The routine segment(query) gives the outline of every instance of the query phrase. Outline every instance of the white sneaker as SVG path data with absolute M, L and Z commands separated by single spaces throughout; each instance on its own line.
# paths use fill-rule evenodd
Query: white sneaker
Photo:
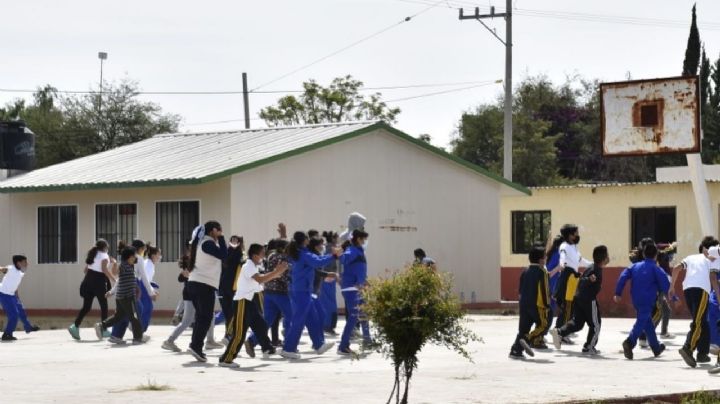
M 94 327 L 98 340 L 102 340 L 103 338 L 103 334 L 102 323 L 96 323 L 94 326 Z
M 111 336 L 108 340 L 111 344 L 122 345 L 126 344 L 126 343 L 122 338 L 114 337 L 116 336 Z
M 262 354 L 262 358 L 264 359 L 268 359 L 272 357 L 274 355 L 278 353 L 274 351 L 263 351 Z
M 224 347 L 225 346 L 215 341 L 207 341 L 205 345 L 205 349 L 210 350 L 215 349 L 219 349 Z
M 601 352 L 595 348 L 593 347 L 591 348 L 583 349 L 582 352 L 584 354 L 592 356 L 599 355 Z
M 710 344 L 709 352 L 713 355 L 718 355 L 719 352 L 720 354 L 720 346 L 719 346 L 715 344 Z
M 138 345 L 147 343 L 150 339 L 150 336 L 148 335 L 144 335 L 140 338 L 142 339 L 137 340 L 133 339 L 132 344 L 134 345 Z
M 646 348 L 648 347 L 648 343 L 647 340 L 639 339 L 638 343 L 641 348 Z
M 562 342 L 562 338 L 559 333 L 557 328 L 555 328 L 549 331 L 552 338 L 555 349 L 560 350 L 561 348 Z
M 228 362 L 221 362 L 223 361 L 219 362 L 219 367 L 234 369 L 240 368 L 240 365 L 234 362 L 226 363 Z
M 280 354 L 281 357 L 288 359 L 301 359 L 301 355 L 297 352 L 291 352 L 281 351 Z
M 224 337 L 220 342 L 223 346 L 227 346 L 229 343 L 229 341 L 228 337 Z
M 335 342 L 327 342 L 322 345 L 322 346 L 315 350 L 315 353 L 318 355 L 322 355 L 333 347 L 335 346 Z
M 183 351 L 172 341 L 168 340 L 165 340 L 162 345 L 162 349 L 168 350 L 174 352 L 179 352 Z

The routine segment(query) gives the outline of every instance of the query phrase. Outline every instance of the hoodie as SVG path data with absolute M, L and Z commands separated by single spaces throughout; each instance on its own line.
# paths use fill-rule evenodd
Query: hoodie
M 344 232 L 339 235 L 341 242 L 347 241 L 351 239 L 353 231 L 359 229 L 363 230 L 367 219 L 361 214 L 357 212 L 350 213 L 348 220 L 348 224 L 347 228 Z
M 315 275 L 315 271 L 320 268 L 327 266 L 335 260 L 334 255 L 326 255 L 321 257 L 313 253 L 305 246 L 300 252 L 297 261 L 289 257 L 289 263 L 291 266 L 291 275 L 290 292 L 305 292 L 312 293 L 314 289 L 313 286 Z
M 636 263 L 623 271 L 618 280 L 615 291 L 615 296 L 621 296 L 626 282 L 631 279 L 631 294 L 634 307 L 645 307 L 655 305 L 658 293 L 665 294 L 669 291 L 670 284 L 666 274 L 656 263 L 655 259 L 645 259 L 644 261 Z
M 367 280 L 367 262 L 363 248 L 359 246 L 351 245 L 340 258 L 340 262 L 344 265 L 344 271 L 341 280 L 341 287 L 344 291 L 349 288 L 357 288 L 363 286 Z

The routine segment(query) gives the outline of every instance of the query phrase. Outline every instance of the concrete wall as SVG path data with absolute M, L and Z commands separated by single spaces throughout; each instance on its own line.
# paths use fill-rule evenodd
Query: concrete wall
M 138 237 L 147 241 L 154 241 L 156 237 L 155 226 L 155 201 L 200 200 L 200 221 L 215 219 L 223 223 L 231 223 L 230 200 L 230 179 L 226 178 L 204 185 L 197 186 L 165 187 L 62 192 L 24 193 L 0 195 L 0 209 L 7 197 L 9 205 L 1 211 L 7 212 L 9 227 L 4 221 L 6 216 L 0 215 L 3 236 L 10 234 L 9 243 L 0 242 L 0 263 L 10 263 L 11 253 L 24 253 L 30 258 L 31 266 L 20 287 L 20 294 L 26 307 L 31 309 L 76 310 L 80 308 L 79 286 L 83 277 L 84 257 L 87 250 L 93 246 L 95 241 L 95 203 L 110 203 L 133 202 L 138 204 Z M 78 205 L 78 264 L 37 264 L 37 206 L 64 205 Z M 181 286 L 177 281 L 178 268 L 175 262 L 160 264 L 154 279 L 162 287 L 157 305 L 158 309 L 174 309 L 180 296 Z
M 439 264 L 440 268 L 454 273 L 456 291 L 463 294 L 466 303 L 470 303 L 474 291 L 476 302 L 498 302 L 500 286 L 500 246 L 497 234 L 499 226 L 499 184 L 384 132 L 376 132 L 232 176 L 233 217 L 232 232 L 244 235 L 247 242 L 265 242 L 275 235 L 277 222 L 286 222 L 290 235 L 297 229 L 344 230 L 349 212 L 359 211 L 370 219 L 365 229 L 370 233 L 368 253 L 370 275 L 401 268 L 411 261 L 414 248 L 422 246 Z

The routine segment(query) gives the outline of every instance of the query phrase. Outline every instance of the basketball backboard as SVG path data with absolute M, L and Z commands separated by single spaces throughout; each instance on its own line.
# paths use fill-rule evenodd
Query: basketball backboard
M 701 147 L 700 132 L 699 87 L 697 77 L 675 77 L 657 79 L 607 83 L 600 84 L 602 156 L 606 157 L 677 153 L 698 153 Z

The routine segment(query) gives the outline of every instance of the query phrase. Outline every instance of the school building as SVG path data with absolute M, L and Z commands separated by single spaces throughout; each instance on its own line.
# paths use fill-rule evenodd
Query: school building
M 696 253 L 699 242 L 704 235 L 701 230 L 689 173 L 687 167 L 670 167 L 657 169 L 657 182 L 584 184 L 530 188 L 533 196 L 524 198 L 504 197 L 501 204 L 501 299 L 507 301 L 517 301 L 518 278 L 523 266 L 527 265 L 527 252 L 532 243 L 538 241 L 544 242 L 550 229 L 556 235 L 563 224 L 572 223 L 579 225 L 581 237 L 580 252 L 591 261 L 593 246 L 603 244 L 608 247 L 611 258 L 609 268 L 605 271 L 601 294 L 601 310 L 610 315 L 633 314 L 628 294 L 621 305 L 613 304 L 611 300 L 619 273 L 629 264 L 629 251 L 644 237 L 652 237 L 659 242 L 678 242 L 678 252 L 675 258 L 676 263 L 684 257 Z M 714 212 L 714 220 L 717 225 L 720 215 L 720 166 L 703 166 Z
M 226 237 L 232 234 L 243 235 L 247 243 L 264 243 L 276 235 L 277 223 L 285 222 L 289 231 L 313 229 L 343 231 L 350 213 L 357 211 L 369 218 L 365 228 L 370 234 L 368 253 L 370 276 L 401 268 L 411 261 L 414 248 L 423 247 L 438 263 L 441 269 L 453 272 L 456 292 L 466 304 L 476 307 L 501 301 L 501 239 L 496 236 L 501 227 L 500 199 L 506 197 L 527 198 L 531 191 L 379 122 L 350 123 L 221 132 L 162 134 L 140 142 L 13 177 L 0 182 L 0 259 L 7 264 L 12 254 L 24 253 L 32 263 L 19 291 L 26 308 L 54 313 L 74 313 L 81 305 L 78 289 L 83 276 L 85 254 L 98 237 L 108 240 L 111 246 L 120 240 L 140 238 L 162 247 L 163 262 L 156 271 L 155 280 L 160 285 L 159 310 L 173 310 L 181 294 L 176 262 L 195 226 L 213 218 L 223 225 Z

